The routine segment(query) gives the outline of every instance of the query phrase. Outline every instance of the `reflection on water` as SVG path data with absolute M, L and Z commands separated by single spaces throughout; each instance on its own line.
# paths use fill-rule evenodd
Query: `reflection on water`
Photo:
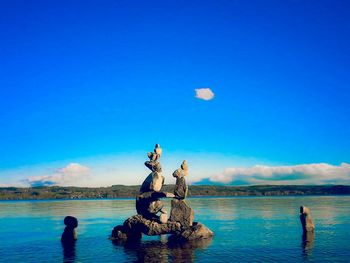
M 63 254 L 63 262 L 66 263 L 75 262 L 76 254 L 76 248 L 75 243 L 77 242 L 61 242 L 62 246 Z
M 302 254 L 304 258 L 307 258 L 311 256 L 314 245 L 315 233 L 313 232 L 304 232 L 302 235 Z
M 176 263 L 191 262 L 195 262 L 195 251 L 198 250 L 207 248 L 210 244 L 212 240 L 211 238 L 200 240 L 188 241 L 184 241 L 180 242 L 170 236 L 167 241 L 165 240 L 139 241 L 112 241 L 118 250 L 121 246 L 129 257 L 131 262 L 156 262 L 165 263 L 172 262 Z

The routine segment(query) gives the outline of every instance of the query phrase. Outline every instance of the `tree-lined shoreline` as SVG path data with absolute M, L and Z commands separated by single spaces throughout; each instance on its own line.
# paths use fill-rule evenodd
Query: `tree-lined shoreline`
M 72 187 L 50 186 L 31 187 L 27 188 L 15 187 L 0 187 L 0 200 L 34 200 L 57 199 L 76 199 L 107 198 L 123 198 L 134 197 L 138 194 L 140 186 L 138 185 L 129 186 L 121 185 L 115 185 L 108 187 Z M 195 197 L 204 196 L 275 196 L 304 195 L 350 195 L 350 186 L 340 185 L 270 185 L 248 186 L 224 186 L 202 185 L 191 185 L 189 188 L 189 196 Z M 164 185 L 163 191 L 168 192 L 172 192 L 175 185 Z

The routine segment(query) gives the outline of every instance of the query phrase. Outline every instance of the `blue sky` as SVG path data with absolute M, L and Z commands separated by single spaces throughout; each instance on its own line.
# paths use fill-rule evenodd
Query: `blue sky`
M 27 185 L 32 181 L 66 176 L 73 179 L 62 184 L 82 185 L 139 184 L 148 172 L 143 163 L 146 159 L 146 152 L 152 150 L 155 143 L 160 143 L 163 149 L 162 161 L 167 182 L 172 184 L 171 172 L 177 168 L 183 159 L 187 159 L 191 170 L 188 181 L 232 184 L 273 183 L 350 183 L 350 124 L 349 120 L 350 106 L 350 5 L 348 1 L 115 1 L 17 1 L 1 0 L 0 7 L 0 185 Z M 210 88 L 215 95 L 210 101 L 195 98 L 195 89 Z M 321 182 L 307 166 L 299 166 L 317 164 L 316 169 L 320 173 L 331 170 Z M 268 176 L 255 167 L 265 166 L 273 172 Z M 276 172 L 275 167 L 290 167 L 288 171 Z M 296 174 L 301 173 L 308 179 L 303 182 Z M 288 176 L 281 181 L 281 173 Z

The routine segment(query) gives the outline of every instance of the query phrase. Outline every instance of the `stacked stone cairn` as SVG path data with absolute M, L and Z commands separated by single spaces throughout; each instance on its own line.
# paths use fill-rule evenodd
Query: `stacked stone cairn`
M 171 239 L 188 240 L 195 240 L 208 238 L 213 236 L 213 232 L 201 223 L 193 222 L 194 218 L 194 211 L 185 201 L 188 192 L 188 188 L 184 177 L 188 175 L 188 165 L 186 161 L 183 161 L 180 168 L 174 171 L 173 175 L 176 179 L 174 193 L 163 192 L 162 188 L 164 184 L 164 177 L 162 174 L 162 168 L 159 160 L 162 154 L 162 150 L 159 144 L 156 144 L 154 151 L 148 153 L 149 161 L 145 161 L 145 166 L 152 171 L 146 178 L 142 184 L 140 189 L 139 194 L 136 198 L 136 208 L 137 214 L 129 218 L 121 225 L 116 226 L 112 231 L 111 240 L 124 240 L 141 239 L 143 233 L 150 236 L 156 235 L 171 234 Z M 171 210 L 169 220 L 161 198 L 173 198 L 171 202 Z
M 66 216 L 64 219 L 64 223 L 66 226 L 63 233 L 61 237 L 61 242 L 64 244 L 68 244 L 66 245 L 73 244 L 77 239 L 77 234 L 76 229 L 78 226 L 78 219 L 72 216 Z
M 303 249 L 306 254 L 310 253 L 311 249 L 312 249 L 315 237 L 315 226 L 313 220 L 311 216 L 311 213 L 309 208 L 305 206 L 300 206 L 300 220 L 302 227 L 303 232 L 302 237 L 302 245 Z
M 303 232 L 305 233 L 310 232 L 314 232 L 315 228 L 312 217 L 311 218 L 311 213 L 309 208 L 305 206 L 301 206 L 300 209 L 300 219 L 302 226 Z

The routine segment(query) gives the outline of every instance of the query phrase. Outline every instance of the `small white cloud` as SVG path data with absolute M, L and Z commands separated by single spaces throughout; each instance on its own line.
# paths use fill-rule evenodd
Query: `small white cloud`
M 340 166 L 332 165 L 325 163 L 317 163 L 315 164 L 305 164 L 289 166 L 272 166 L 256 165 L 252 167 L 244 168 L 227 168 L 220 174 L 214 175 L 208 179 L 212 182 L 237 185 L 266 184 L 344 184 L 350 184 L 350 164 L 342 163 Z
M 66 166 L 57 170 L 57 171 L 49 175 L 37 176 L 30 177 L 24 181 L 28 182 L 32 186 L 47 186 L 51 185 L 70 186 L 75 184 L 80 181 L 86 179 L 89 175 L 91 169 L 85 166 L 76 163 L 71 163 Z
M 202 88 L 198 89 L 195 89 L 196 95 L 195 97 L 199 99 L 206 100 L 210 100 L 214 98 L 214 94 L 210 88 Z

